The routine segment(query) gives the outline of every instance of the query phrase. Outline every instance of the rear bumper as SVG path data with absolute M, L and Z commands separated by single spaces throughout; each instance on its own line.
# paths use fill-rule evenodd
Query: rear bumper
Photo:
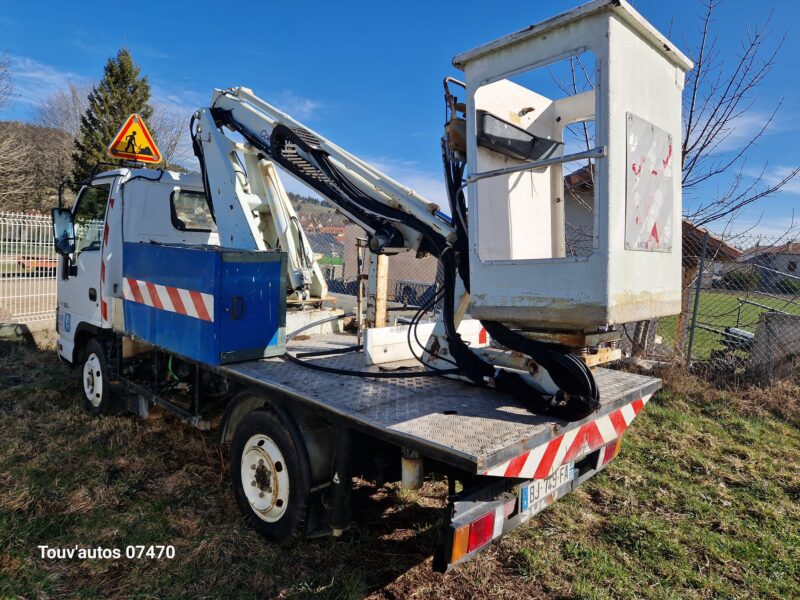
M 618 455 L 622 437 L 618 438 L 596 449 L 574 462 L 574 479 L 554 490 L 547 495 L 530 502 L 525 510 L 518 490 L 530 483 L 533 479 L 520 479 L 480 477 L 473 486 L 452 497 L 448 507 L 449 521 L 442 527 L 440 543 L 434 556 L 433 569 L 440 572 L 445 572 L 469 560 L 506 534 L 522 525 L 559 499 L 572 491 L 599 472 Z M 472 540 L 470 528 L 476 525 L 481 531 L 491 528 L 488 539 L 477 547 L 464 549 Z
M 479 473 L 482 475 L 506 478 L 529 479 L 545 479 L 565 463 L 578 461 L 584 456 L 620 438 L 652 396 L 652 392 L 638 398 L 627 401 L 602 415 L 588 418 L 583 422 L 572 424 L 559 434 L 503 461 L 496 461 Z

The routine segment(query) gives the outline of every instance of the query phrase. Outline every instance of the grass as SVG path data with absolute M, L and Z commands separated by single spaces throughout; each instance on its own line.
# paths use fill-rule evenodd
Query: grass
M 735 326 L 755 333 L 760 314 L 766 309 L 750 304 L 743 304 L 739 313 L 739 298 L 794 315 L 800 315 L 800 306 L 794 297 L 781 298 L 753 292 L 739 291 L 718 291 L 702 290 L 698 307 L 698 323 L 721 331 L 728 327 Z M 720 344 L 720 336 L 712 331 L 696 328 L 693 347 L 693 357 L 700 360 L 709 358 L 712 351 L 725 348 Z M 669 347 L 674 346 L 677 326 L 677 315 L 659 320 L 658 333 Z M 687 326 L 691 321 L 692 305 L 686 319 Z
M 626 433 L 621 456 L 602 473 L 455 572 L 444 575 L 431 572 L 431 553 L 436 541 L 436 526 L 446 493 L 444 482 L 429 480 L 419 493 L 358 482 L 354 496 L 355 526 L 341 538 L 309 541 L 287 550 L 268 546 L 241 521 L 228 484 L 227 448 L 217 446 L 213 434 L 204 434 L 168 417 L 145 421 L 130 417 L 90 418 L 80 407 L 77 374 L 56 361 L 51 351 L 7 344 L 0 353 L 0 597 L 273 598 L 317 597 L 322 598 L 779 598 L 800 597 L 800 388 L 787 381 L 774 390 L 748 390 L 732 396 L 696 379 L 671 374 L 668 390 L 658 394 Z M 48 560 L 39 558 L 37 545 L 121 548 L 136 544 L 174 544 L 177 553 L 173 560 Z

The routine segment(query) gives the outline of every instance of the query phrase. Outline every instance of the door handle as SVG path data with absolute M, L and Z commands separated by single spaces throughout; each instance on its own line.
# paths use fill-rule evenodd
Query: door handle
M 96 288 L 89 288 L 88 292 L 88 296 L 91 302 L 92 301 L 96 301 L 97 299 L 97 292 Z
M 242 297 L 236 296 L 231 297 L 231 316 L 233 320 L 238 320 L 244 316 L 244 301 Z

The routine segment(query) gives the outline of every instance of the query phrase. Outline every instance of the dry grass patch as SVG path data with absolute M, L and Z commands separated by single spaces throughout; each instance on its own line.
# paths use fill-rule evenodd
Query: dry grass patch
M 146 422 L 130 416 L 91 418 L 82 411 L 76 373 L 58 362 L 48 347 L 0 346 L 0 562 L 0 597 L 283 598 L 633 598 L 800 597 L 800 445 L 794 383 L 768 391 L 720 392 L 697 380 L 667 373 L 668 390 L 657 395 L 626 434 L 621 456 L 604 472 L 457 571 L 442 576 L 429 570 L 447 485 L 431 479 L 418 493 L 358 481 L 354 493 L 354 527 L 341 538 L 312 540 L 289 549 L 270 547 L 242 522 L 228 484 L 227 449 L 217 445 L 214 435 L 201 433 L 168 416 Z M 39 559 L 38 545 L 124 547 L 129 544 L 173 544 L 177 550 L 174 560 L 59 561 Z

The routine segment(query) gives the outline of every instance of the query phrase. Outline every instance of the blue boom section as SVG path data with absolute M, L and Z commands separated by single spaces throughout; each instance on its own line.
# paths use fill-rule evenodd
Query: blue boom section
M 213 311 L 207 302 L 209 320 L 181 313 L 194 311 L 166 310 L 169 303 L 154 301 L 151 294 L 142 292 L 142 302 L 136 300 L 135 294 L 127 294 L 124 303 L 125 329 L 128 334 L 182 356 L 215 366 L 227 363 L 282 354 L 285 350 L 285 272 L 286 254 L 279 252 L 259 252 L 200 246 L 125 243 L 123 249 L 123 276 L 127 279 L 159 286 L 157 296 L 169 295 L 165 288 L 179 289 L 213 296 Z

